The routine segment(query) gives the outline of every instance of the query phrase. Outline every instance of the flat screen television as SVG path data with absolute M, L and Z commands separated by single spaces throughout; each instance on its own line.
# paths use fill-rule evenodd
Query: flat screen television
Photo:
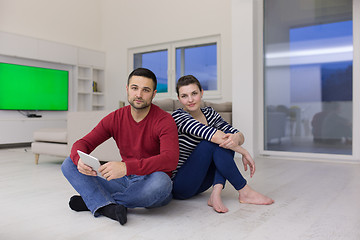
M 69 72 L 64 70 L 37 67 L 6 63 L 0 63 L 0 110 L 23 110 L 29 111 L 33 110 L 48 111 L 64 111 L 68 110 L 68 98 L 69 76 Z

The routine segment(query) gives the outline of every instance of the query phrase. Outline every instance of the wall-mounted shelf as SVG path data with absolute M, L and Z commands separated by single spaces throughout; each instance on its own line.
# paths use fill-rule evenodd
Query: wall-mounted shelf
M 105 110 L 104 82 L 104 70 L 102 69 L 89 66 L 78 66 L 77 69 L 77 111 L 84 111 L 101 110 Z

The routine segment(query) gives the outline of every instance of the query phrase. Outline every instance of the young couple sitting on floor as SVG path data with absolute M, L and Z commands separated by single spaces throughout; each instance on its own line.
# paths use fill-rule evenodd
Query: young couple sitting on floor
M 221 199 L 221 193 L 227 179 L 239 194 L 239 202 L 264 205 L 273 204 L 273 200 L 255 191 L 247 185 L 247 182 L 240 172 L 234 160 L 234 152 L 241 153 L 245 172 L 249 168 L 251 178 L 255 172 L 255 162 L 247 151 L 241 146 L 244 142 L 244 137 L 241 132 L 224 121 L 220 115 L 210 107 L 200 108 L 203 91 L 199 81 L 192 75 L 183 76 L 178 80 L 176 88 L 178 98 L 183 107 L 174 111 L 171 115 L 151 103 L 156 94 L 157 79 L 153 72 L 144 68 L 137 68 L 129 75 L 126 88 L 129 105 L 112 112 L 103 118 L 92 131 L 74 143 L 70 156 L 65 159 L 61 168 L 64 175 L 79 195 L 71 196 L 69 204 L 70 208 L 75 211 L 89 211 L 95 216 L 103 215 L 117 221 L 122 225 L 127 222 L 127 208 L 152 208 L 164 206 L 170 202 L 172 198 L 179 199 L 188 199 L 213 187 L 208 203 L 216 212 L 223 213 L 228 211 Z M 96 171 L 85 164 L 79 156 L 77 150 L 90 154 L 95 148 L 109 138 L 114 138 L 123 160 L 118 162 L 108 162 L 100 166 L 98 170 L 104 178 L 98 177 Z

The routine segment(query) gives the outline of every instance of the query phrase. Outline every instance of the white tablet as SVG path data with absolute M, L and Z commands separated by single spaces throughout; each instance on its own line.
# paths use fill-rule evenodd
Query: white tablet
M 102 177 L 100 178 L 106 179 L 106 178 L 102 176 L 100 172 L 98 172 L 99 166 L 100 168 L 100 163 L 98 159 L 79 150 L 77 150 L 78 153 L 82 161 L 83 162 L 87 165 L 91 167 L 93 170 L 97 172 L 97 176 Z

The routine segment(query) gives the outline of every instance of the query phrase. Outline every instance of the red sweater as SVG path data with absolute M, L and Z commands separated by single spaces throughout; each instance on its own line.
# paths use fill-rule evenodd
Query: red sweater
M 86 153 L 90 153 L 99 145 L 111 137 L 114 139 L 119 149 L 123 162 L 125 162 L 127 169 L 127 175 L 147 175 L 157 171 L 165 172 L 170 176 L 172 171 L 176 168 L 179 157 L 179 145 L 176 125 L 171 115 L 161 109 L 157 106 L 152 104 L 149 113 L 143 120 L 138 123 L 132 118 L 130 106 L 123 107 L 111 113 L 102 119 L 94 129 L 83 138 L 75 142 L 72 148 L 70 157 L 77 166 L 79 158 L 76 150 L 80 150 Z

